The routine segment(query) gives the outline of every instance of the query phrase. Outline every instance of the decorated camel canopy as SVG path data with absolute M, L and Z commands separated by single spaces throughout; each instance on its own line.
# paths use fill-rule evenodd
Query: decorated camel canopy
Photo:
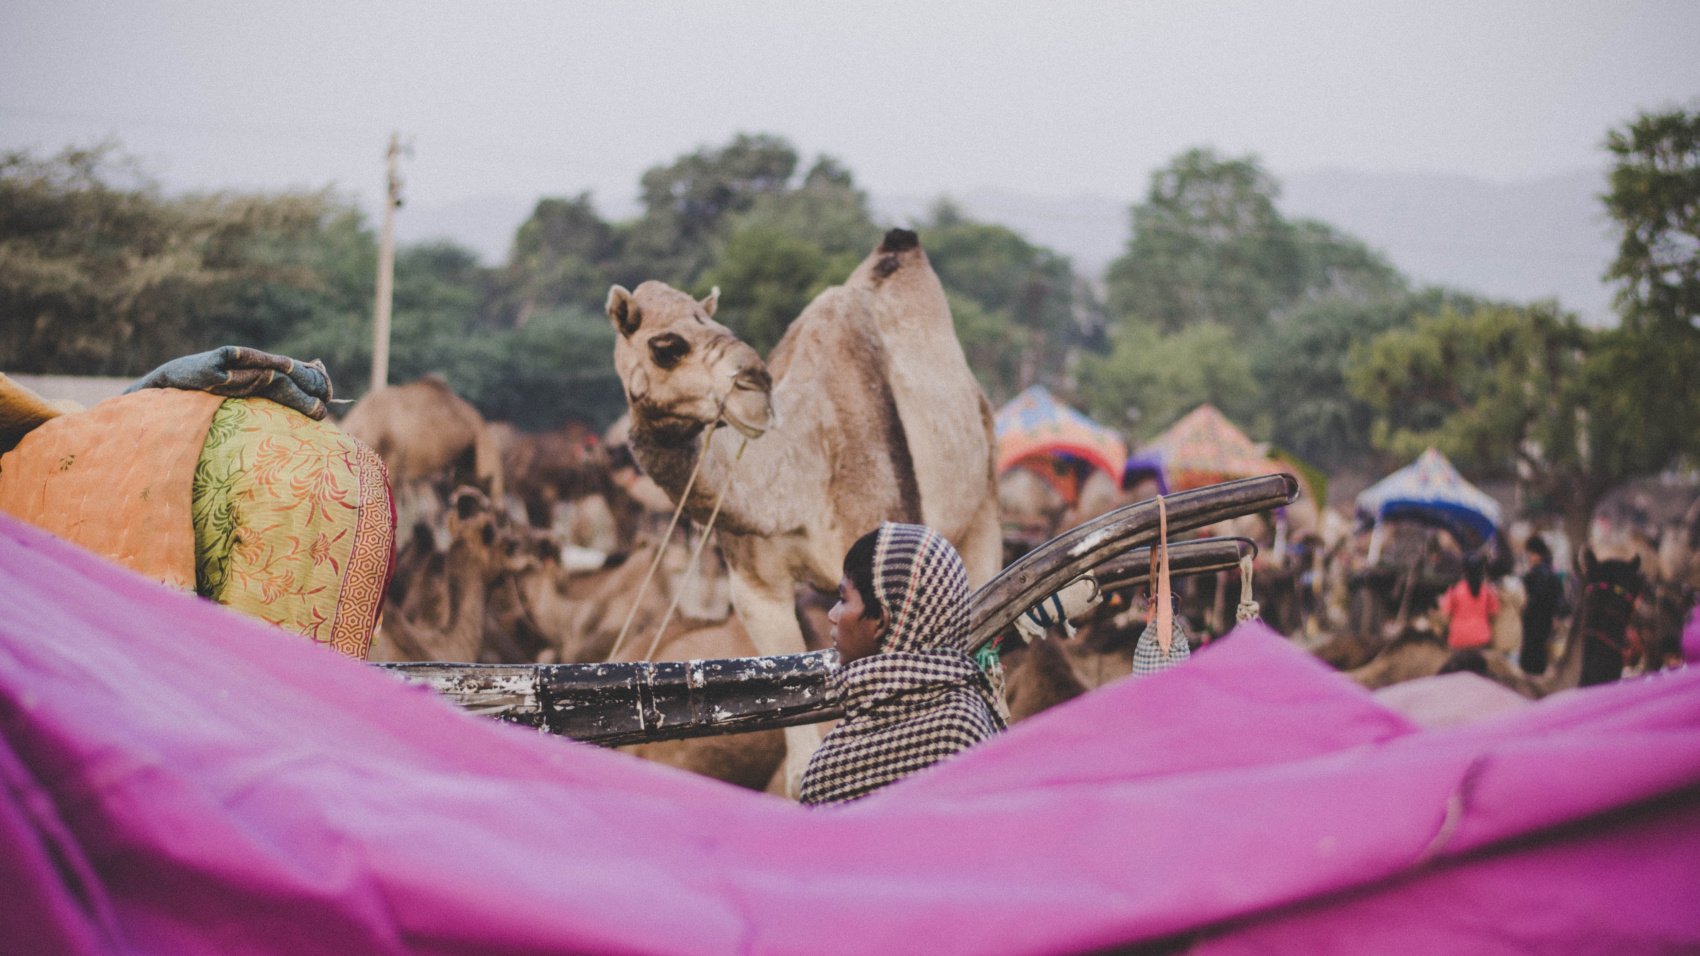
M 1014 467 L 1028 467 L 1053 486 L 1071 503 L 1078 496 L 1079 462 L 1103 471 L 1120 485 L 1127 455 L 1125 443 L 1119 435 L 1056 399 L 1043 386 L 1035 385 L 1024 391 L 996 414 L 995 429 L 998 444 L 997 469 L 1000 474 Z
M 1155 454 L 1162 462 L 1171 490 L 1187 490 L 1229 480 L 1277 473 L 1285 470 L 1280 464 L 1269 459 L 1247 436 L 1212 405 L 1206 403 L 1193 410 L 1140 450 L 1142 456 Z
M 1360 493 L 1355 506 L 1361 521 L 1378 523 L 1393 518 L 1411 519 L 1465 533 L 1479 543 L 1492 537 L 1501 519 L 1501 509 L 1494 499 L 1466 481 L 1442 453 L 1431 447 L 1412 464 L 1397 471 Z

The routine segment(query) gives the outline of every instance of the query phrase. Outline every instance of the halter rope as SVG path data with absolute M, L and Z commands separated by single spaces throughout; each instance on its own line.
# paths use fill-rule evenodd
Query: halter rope
M 692 582 L 699 566 L 699 558 L 709 538 L 725 498 L 733 482 L 732 475 L 729 474 L 725 484 L 718 496 L 709 518 L 703 529 L 701 537 L 692 553 L 684 578 L 676 590 L 669 607 L 656 631 L 649 647 L 642 658 L 646 661 L 650 660 L 656 651 L 666 628 L 670 623 L 684 593 Z M 743 438 L 733 464 L 734 471 L 747 445 L 748 438 Z
M 703 462 L 708 453 L 714 428 L 722 421 L 727 399 L 721 399 L 715 424 L 704 437 L 701 449 L 655 556 L 648 570 L 606 661 L 613 662 L 621 648 L 654 575 L 665 555 L 667 545 L 693 488 Z M 719 500 L 715 507 L 715 515 L 719 510 Z M 742 444 L 738 453 L 740 458 L 743 450 Z M 725 488 L 719 497 L 724 498 Z

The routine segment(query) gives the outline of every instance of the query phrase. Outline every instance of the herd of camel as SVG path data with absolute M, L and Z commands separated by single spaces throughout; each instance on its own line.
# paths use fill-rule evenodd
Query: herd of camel
M 1003 567 L 1005 551 L 991 408 L 964 359 L 941 286 L 913 232 L 892 229 L 843 285 L 826 289 L 804 310 L 766 360 L 714 319 L 719 290 L 700 300 L 659 282 L 610 289 L 606 310 L 617 334 L 614 355 L 630 413 L 604 435 L 576 423 L 552 433 L 526 434 L 484 419 L 437 377 L 375 390 L 354 407 L 341 426 L 377 450 L 389 470 L 400 520 L 396 565 L 371 660 L 589 663 L 608 660 L 682 660 L 796 653 L 828 646 L 825 613 L 848 545 L 883 520 L 926 523 L 944 533 L 962 554 L 973 588 L 985 584 Z M 1005 641 L 1010 716 L 1017 721 L 1128 673 L 1143 616 L 1126 595 L 1112 595 L 1071 640 Z M 640 755 L 753 789 L 792 793 L 821 730 L 805 727 L 633 746 Z M 1447 662 L 1444 644 L 1418 628 L 1349 636 L 1316 647 L 1320 656 L 1372 687 L 1434 674 Z M 1488 676 L 1532 698 L 1575 683 L 1579 641 L 1571 640 L 1545 678 L 1531 679 L 1494 654 Z M 1297 574 L 1275 569 L 1275 605 L 1303 590 Z M 1628 561 L 1591 564 L 1590 574 L 1640 579 Z M 1121 502 L 1107 499 L 1099 507 L 1052 521 L 1081 522 Z M 714 546 L 692 560 L 710 522 Z

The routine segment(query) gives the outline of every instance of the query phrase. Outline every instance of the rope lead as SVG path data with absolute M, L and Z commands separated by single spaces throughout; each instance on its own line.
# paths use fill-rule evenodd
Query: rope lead
M 1240 557 L 1241 593 L 1236 616 L 1238 622 L 1242 623 L 1260 618 L 1260 606 L 1253 598 L 1253 558 L 1249 553 Z

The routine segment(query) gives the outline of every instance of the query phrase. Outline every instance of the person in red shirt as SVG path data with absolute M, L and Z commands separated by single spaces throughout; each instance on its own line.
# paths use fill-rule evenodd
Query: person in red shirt
M 1449 617 L 1448 647 L 1455 650 L 1482 647 L 1490 643 L 1492 638 L 1491 617 L 1499 611 L 1500 603 L 1494 588 L 1485 581 L 1485 559 L 1479 554 L 1472 554 L 1466 559 L 1464 577 L 1450 588 L 1439 601 L 1440 610 Z

